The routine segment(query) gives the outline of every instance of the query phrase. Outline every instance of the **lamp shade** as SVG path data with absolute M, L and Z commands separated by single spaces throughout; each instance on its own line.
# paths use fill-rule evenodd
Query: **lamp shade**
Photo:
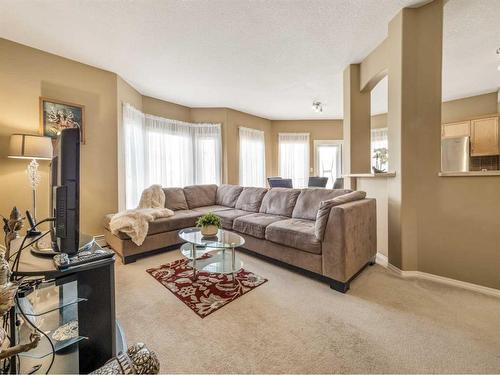
M 11 158 L 37 159 L 48 160 L 52 159 L 52 141 L 50 137 L 21 134 L 14 134 L 10 136 L 9 152 L 8 157 Z

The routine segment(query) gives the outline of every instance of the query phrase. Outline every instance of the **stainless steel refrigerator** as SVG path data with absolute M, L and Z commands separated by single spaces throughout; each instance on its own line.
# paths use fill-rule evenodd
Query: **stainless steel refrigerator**
M 469 171 L 470 153 L 470 140 L 468 136 L 461 137 L 445 138 L 441 140 L 441 170 L 444 172 L 464 172 Z

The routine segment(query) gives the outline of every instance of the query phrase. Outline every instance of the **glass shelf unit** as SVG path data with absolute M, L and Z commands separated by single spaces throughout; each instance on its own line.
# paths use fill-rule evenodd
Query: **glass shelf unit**
M 32 293 L 23 298 L 19 298 L 20 303 L 24 306 L 23 311 L 27 316 L 40 316 L 67 306 L 85 301 L 87 300 L 83 298 L 78 298 L 76 281 L 74 281 L 66 284 L 57 286 L 54 282 L 48 282 L 40 284 Z
M 57 285 L 53 282 L 39 284 L 35 290 L 26 296 L 19 299 L 16 307 L 17 317 L 21 323 L 17 326 L 17 343 L 24 343 L 29 342 L 31 333 L 35 331 L 30 322 L 47 335 L 54 347 L 55 353 L 78 352 L 78 348 L 72 345 L 88 338 L 78 335 L 78 304 L 87 300 L 83 298 L 78 298 L 77 280 Z M 21 353 L 20 356 L 41 359 L 47 357 L 52 353 L 52 348 L 47 338 L 43 334 L 37 347 L 29 351 Z M 67 329 L 72 326 L 72 330 Z
M 192 247 L 194 246 L 195 250 L 195 257 L 196 259 L 200 259 L 206 257 L 208 253 L 213 252 L 215 252 L 221 250 L 217 248 L 195 245 L 190 243 L 186 243 L 181 246 L 180 250 L 184 257 L 191 260 L 193 259 Z
M 203 271 L 213 273 L 219 273 L 228 274 L 232 273 L 237 272 L 243 267 L 243 262 L 238 255 L 235 255 L 234 268 L 232 266 L 232 256 L 230 252 L 218 249 L 219 251 L 211 253 L 209 257 L 203 258 L 196 260 L 196 269 L 199 271 Z M 193 260 L 190 259 L 189 266 L 193 267 Z

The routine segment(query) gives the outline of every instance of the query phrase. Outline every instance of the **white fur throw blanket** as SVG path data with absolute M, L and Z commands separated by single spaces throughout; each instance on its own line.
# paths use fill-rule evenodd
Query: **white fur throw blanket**
M 139 246 L 144 242 L 148 232 L 150 222 L 158 218 L 163 218 L 173 216 L 174 212 L 169 209 L 164 207 L 165 201 L 165 195 L 160 185 L 153 185 L 143 190 L 138 208 L 128 210 L 115 214 L 112 218 L 109 225 L 111 232 L 116 235 L 120 232 L 124 233 L 129 236 L 134 243 Z

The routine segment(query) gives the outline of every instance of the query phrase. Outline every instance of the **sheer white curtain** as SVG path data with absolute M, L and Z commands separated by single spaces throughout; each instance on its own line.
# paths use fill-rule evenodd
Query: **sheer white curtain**
M 125 171 L 125 208 L 131 208 L 136 207 L 139 201 L 142 190 L 145 188 L 145 175 L 144 171 L 145 161 L 145 134 L 144 130 L 145 118 L 144 114 L 128 104 L 123 104 L 123 135 L 122 139 L 123 145 L 123 155 Z
M 294 188 L 306 187 L 308 184 L 309 170 L 310 166 L 309 159 L 309 133 L 279 133 L 279 173 L 282 178 L 291 178 L 293 183 Z
M 194 151 L 194 184 L 220 184 L 221 180 L 221 153 L 221 124 L 204 124 L 194 124 L 191 129 L 193 135 Z
M 375 150 L 379 149 L 383 149 L 388 150 L 388 128 L 377 128 L 371 130 L 371 154 L 372 166 L 377 167 L 376 163 Z M 388 161 L 379 165 L 383 168 L 387 169 L 388 165 Z
M 264 187 L 265 185 L 265 141 L 264 132 L 259 130 L 242 127 L 239 127 L 239 180 L 241 185 L 245 186 Z
M 145 167 L 147 186 L 154 184 L 159 184 L 166 187 L 181 187 L 194 184 L 194 169 L 193 156 L 194 150 L 190 124 L 184 122 L 171 120 L 151 115 L 145 115 L 146 149 Z
M 153 184 L 159 184 L 166 187 L 176 186 L 180 187 L 193 184 L 206 184 L 210 183 L 221 184 L 221 124 L 195 124 L 173 120 L 151 115 L 144 114 L 128 104 L 123 104 L 123 120 L 125 173 L 126 185 L 125 197 L 127 209 L 136 207 L 144 188 Z

